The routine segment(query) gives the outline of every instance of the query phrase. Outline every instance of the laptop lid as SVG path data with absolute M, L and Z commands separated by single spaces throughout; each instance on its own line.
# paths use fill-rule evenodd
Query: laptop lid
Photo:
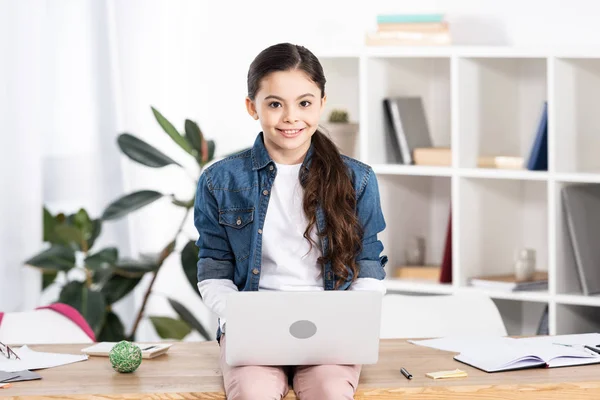
M 251 365 L 310 365 L 333 364 L 375 364 L 378 359 L 382 293 L 373 291 L 304 291 L 300 292 L 280 291 L 235 292 L 227 297 L 226 314 L 226 361 L 230 366 Z

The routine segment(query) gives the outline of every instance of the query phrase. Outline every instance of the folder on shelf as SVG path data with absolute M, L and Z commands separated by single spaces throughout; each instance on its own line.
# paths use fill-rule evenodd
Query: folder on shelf
M 409 165 L 414 164 L 413 151 L 417 148 L 432 147 L 432 142 L 421 97 L 390 97 L 383 100 L 384 109 L 390 142 L 395 151 L 396 161 L 402 164 Z
M 565 213 L 567 230 L 573 251 L 576 270 L 578 274 L 583 293 L 589 295 L 600 293 L 600 248 L 595 241 L 600 233 L 600 184 L 573 184 L 562 189 L 563 209 Z
M 548 127 L 547 102 L 544 102 L 538 128 L 527 165 L 527 170 L 546 171 L 548 168 L 548 145 L 547 141 Z
M 450 210 L 448 222 L 446 230 L 446 236 L 441 266 L 441 270 L 439 279 L 440 283 L 452 283 L 452 214 Z

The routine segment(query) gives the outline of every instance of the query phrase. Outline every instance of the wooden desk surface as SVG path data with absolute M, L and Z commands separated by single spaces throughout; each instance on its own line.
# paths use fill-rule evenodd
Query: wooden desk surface
M 379 364 L 363 366 L 361 377 L 356 399 L 475 399 L 559 399 L 564 400 L 588 398 L 600 399 L 600 364 L 576 367 L 545 369 L 534 369 L 488 374 L 453 360 L 454 354 L 411 344 L 403 340 L 381 340 Z M 136 372 L 129 374 L 120 374 L 113 371 L 107 357 L 90 357 L 89 360 L 60 367 L 37 371 L 43 376 L 42 380 L 13 383 L 10 389 L 0 389 L 0 396 L 8 396 L 12 399 L 132 399 L 145 397 L 155 399 L 225 399 L 220 370 L 218 366 L 218 344 L 214 342 L 175 343 L 167 354 L 152 360 L 144 360 Z M 469 377 L 443 380 L 434 380 L 426 377 L 424 373 L 459 368 L 468 372 Z M 36 350 L 78 354 L 86 345 L 42 345 L 30 347 Z M 415 376 L 412 380 L 407 380 L 398 372 L 402 365 Z M 296 399 L 291 391 L 285 399 Z

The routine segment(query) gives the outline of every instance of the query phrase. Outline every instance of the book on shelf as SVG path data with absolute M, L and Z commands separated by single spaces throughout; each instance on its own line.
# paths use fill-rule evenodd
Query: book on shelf
M 377 24 L 396 24 L 400 23 L 419 24 L 424 24 L 439 23 L 443 22 L 445 17 L 444 14 L 438 13 L 418 13 L 416 14 L 379 14 L 376 18 Z
M 414 149 L 418 148 L 433 147 L 428 125 L 421 97 L 389 97 L 383 99 L 383 106 L 386 119 L 386 128 L 394 161 L 401 164 L 410 165 L 414 164 L 413 153 Z
M 548 150 L 548 145 L 547 141 L 548 129 L 547 102 L 544 102 L 541 115 L 539 121 L 538 127 L 527 164 L 527 169 L 538 171 L 546 171 L 548 168 L 548 158 L 547 154 Z
M 452 153 L 450 148 L 446 147 L 430 147 L 428 148 L 414 148 L 413 153 L 414 165 L 439 166 L 452 166 Z
M 452 257 L 452 213 L 450 209 L 446 231 L 446 236 L 442 261 L 441 265 L 440 280 L 439 278 L 440 283 L 452 283 L 452 264 L 453 266 Z
M 382 23 L 378 24 L 377 29 L 378 32 L 400 31 L 411 32 L 444 32 L 448 30 L 448 24 L 445 22 L 431 22 L 427 23 L 409 22 L 403 22 L 395 23 L 392 22 L 388 23 Z
M 394 277 L 398 279 L 415 280 L 422 280 L 427 281 L 438 282 L 440 277 L 441 267 L 433 265 L 415 266 L 407 265 L 405 266 L 400 266 L 395 269 Z
M 447 45 L 451 43 L 451 38 L 448 24 L 444 19 L 444 14 L 385 14 L 377 16 L 377 30 L 373 32 L 367 32 L 365 40 L 368 46 L 409 45 Z
M 469 284 L 474 287 L 484 289 L 504 291 L 512 292 L 517 291 L 527 291 L 548 290 L 548 273 L 545 271 L 536 271 L 532 279 L 527 281 L 518 281 L 514 274 L 489 275 L 487 276 L 473 277 L 469 279 Z
M 480 168 L 486 168 L 509 169 L 524 169 L 524 160 L 522 157 L 510 156 L 478 156 L 478 162 L 477 166 Z

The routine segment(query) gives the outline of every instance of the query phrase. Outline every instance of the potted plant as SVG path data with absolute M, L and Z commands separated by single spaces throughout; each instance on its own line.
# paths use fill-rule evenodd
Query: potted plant
M 44 233 L 43 240 L 49 244 L 48 248 L 25 262 L 26 265 L 41 269 L 43 276 L 43 290 L 55 281 L 61 286 L 58 302 L 69 304 L 80 312 L 94 331 L 98 341 L 134 340 L 141 318 L 148 317 L 160 337 L 181 340 L 193 329 L 208 341 L 214 337 L 193 315 L 184 305 L 172 298 L 167 299 L 179 318 L 145 315 L 145 308 L 157 276 L 165 260 L 178 253 L 183 271 L 195 293 L 199 294 L 197 287 L 197 272 L 198 250 L 194 241 L 182 236 L 182 229 L 194 204 L 194 198 L 182 199 L 153 190 L 140 190 L 122 196 L 108 205 L 100 217 L 92 219 L 84 208 L 70 215 L 62 213 L 53 214 L 44 207 L 43 211 Z M 172 205 L 182 209 L 182 219 L 171 240 L 153 255 L 144 255 L 136 259 L 121 257 L 116 247 L 97 248 L 95 244 L 104 223 L 122 218 L 135 211 L 164 197 L 170 197 Z M 181 134 L 160 112 L 152 108 L 153 115 L 165 132 L 189 156 L 193 157 L 200 168 L 195 184 L 205 166 L 214 159 L 215 141 L 205 139 L 198 125 L 190 120 L 185 120 L 185 133 Z M 128 133 L 118 135 L 117 143 L 121 151 L 132 160 L 150 168 L 161 168 L 172 164 L 183 169 L 182 165 L 146 142 Z M 130 333 L 126 332 L 118 315 L 113 312 L 112 305 L 132 291 L 147 273 L 152 275 Z
M 327 123 L 325 123 L 325 130 L 336 145 L 342 154 L 355 158 L 358 156 L 356 151 L 357 147 L 358 131 L 359 123 L 350 122 L 348 112 L 344 109 L 333 109 L 329 115 Z

